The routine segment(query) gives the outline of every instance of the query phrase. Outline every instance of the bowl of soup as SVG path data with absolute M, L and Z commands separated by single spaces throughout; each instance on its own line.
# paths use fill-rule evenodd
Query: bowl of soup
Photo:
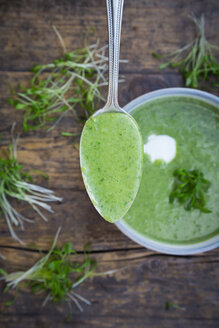
M 219 177 L 218 167 L 219 157 L 219 98 L 209 93 L 197 90 L 184 88 L 170 88 L 159 90 L 140 96 L 129 103 L 124 109 L 131 114 L 138 123 L 143 139 L 144 147 L 143 172 L 142 179 L 138 193 L 131 207 L 124 217 L 115 224 L 122 232 L 138 244 L 150 249 L 167 254 L 186 255 L 198 253 L 210 250 L 219 246 L 219 203 L 218 199 Z M 179 167 L 189 171 L 196 170 L 203 173 L 204 177 L 211 183 L 205 196 L 209 213 L 203 212 L 196 208 L 188 210 L 176 200 L 171 203 L 169 198 L 174 185 L 174 173 Z

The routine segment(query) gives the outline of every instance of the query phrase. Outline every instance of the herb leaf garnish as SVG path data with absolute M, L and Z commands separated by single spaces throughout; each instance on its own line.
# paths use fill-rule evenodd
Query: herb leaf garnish
M 96 267 L 96 262 L 89 257 L 87 253 L 84 254 L 85 257 L 83 263 L 76 262 L 72 262 L 71 257 L 72 254 L 77 254 L 73 248 L 72 243 L 66 243 L 62 248 L 56 247 L 57 240 L 61 230 L 61 228 L 59 228 L 54 239 L 53 244 L 49 252 L 26 271 L 13 272 L 9 274 L 1 269 L 0 273 L 7 284 L 6 291 L 10 288 L 16 288 L 25 282 L 25 286 L 29 286 L 34 294 L 41 291 L 47 293 L 47 295 L 43 303 L 43 307 L 50 299 L 54 302 L 63 301 L 69 302 L 73 301 L 82 312 L 82 308 L 78 300 L 90 304 L 90 302 L 79 295 L 73 292 L 73 288 L 75 287 L 89 277 L 93 275 Z
M 219 63 L 212 53 L 212 50 L 219 50 L 219 47 L 212 45 L 206 40 L 205 31 L 205 24 L 204 15 L 199 19 L 193 16 L 189 16 L 195 24 L 197 32 L 197 36 L 192 42 L 177 50 L 172 53 L 165 55 L 160 55 L 156 53 L 151 54 L 156 58 L 171 58 L 171 60 L 160 65 L 160 69 L 163 69 L 169 66 L 176 68 L 182 73 L 187 87 L 197 88 L 201 81 L 209 80 L 210 77 L 213 76 L 218 79 L 219 75 Z M 216 86 L 218 84 L 212 83 Z
M 13 198 L 19 202 L 24 201 L 30 205 L 44 221 L 48 221 L 46 217 L 41 211 L 40 208 L 41 208 L 49 212 L 53 212 L 51 207 L 47 202 L 53 202 L 60 201 L 63 199 L 55 196 L 53 191 L 49 189 L 33 184 L 33 180 L 31 176 L 23 170 L 23 166 L 17 162 L 17 140 L 14 141 L 13 134 L 14 124 L 12 130 L 12 143 L 7 150 L 4 151 L 4 157 L 0 157 L 0 216 L 3 214 L 12 237 L 22 244 L 22 240 L 18 237 L 13 228 L 13 226 L 19 226 L 24 230 L 24 222 L 32 222 L 34 221 L 22 215 L 12 206 L 11 201 Z
M 24 111 L 23 126 L 23 131 L 36 130 L 40 128 L 52 129 L 68 112 L 72 113 L 73 117 L 79 121 L 83 121 L 93 114 L 98 107 L 98 102 L 104 99 L 100 93 L 100 86 L 108 85 L 105 75 L 108 65 L 107 66 L 108 59 L 105 54 L 107 46 L 99 47 L 99 40 L 94 44 L 85 47 L 81 49 L 77 49 L 71 52 L 66 52 L 63 39 L 55 27 L 53 27 L 62 45 L 64 53 L 63 57 L 55 60 L 51 63 L 44 65 L 35 65 L 32 69 L 33 76 L 28 87 L 18 86 L 16 91 L 11 88 L 11 98 L 8 99 L 9 103 L 13 105 L 18 110 Z
M 174 172 L 175 181 L 174 185 L 173 190 L 170 194 L 169 199 L 169 203 L 173 203 L 175 199 L 181 204 L 184 205 L 185 211 L 189 211 L 193 209 L 198 209 L 202 212 L 207 213 L 211 213 L 211 211 L 205 207 L 206 202 L 205 198 L 205 194 L 208 190 L 210 186 L 210 182 L 204 178 L 203 173 L 198 170 L 190 170 L 190 171 L 180 168 Z
M 22 285 L 24 285 L 30 288 L 34 294 L 38 292 L 43 292 L 47 295 L 43 301 L 42 306 L 45 306 L 48 301 L 50 300 L 56 303 L 60 301 L 68 303 L 71 313 L 71 305 L 73 301 L 80 311 L 84 311 L 80 302 L 90 305 L 92 303 L 74 291 L 74 289 L 88 278 L 90 277 L 109 274 L 119 271 L 115 270 L 97 273 L 95 271 L 97 264 L 95 260 L 91 259 L 85 248 L 84 251 L 84 258 L 82 262 L 72 261 L 72 255 L 77 255 L 77 253 L 74 249 L 72 243 L 68 242 L 61 248 L 56 245 L 61 229 L 59 226 L 51 248 L 48 253 L 39 260 L 31 267 L 26 271 L 21 271 L 10 273 L 5 272 L 3 269 L 0 269 L 0 274 L 3 275 L 3 279 L 6 283 L 5 293 L 10 288 L 15 289 Z

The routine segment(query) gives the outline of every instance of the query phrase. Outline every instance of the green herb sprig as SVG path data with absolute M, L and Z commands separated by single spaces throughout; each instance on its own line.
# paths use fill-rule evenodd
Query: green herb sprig
M 19 242 L 23 243 L 14 231 L 13 225 L 17 227 L 20 226 L 23 231 L 24 229 L 24 222 L 32 222 L 34 221 L 20 214 L 11 204 L 11 200 L 14 199 L 18 201 L 24 201 L 30 205 L 39 215 L 44 221 L 47 221 L 46 216 L 41 212 L 40 207 L 48 212 L 53 213 L 52 207 L 47 202 L 53 202 L 62 201 L 62 198 L 55 196 L 53 191 L 49 189 L 33 184 L 33 180 L 31 176 L 23 170 L 23 166 L 17 162 L 17 145 L 18 139 L 13 139 L 13 133 L 14 125 L 12 131 L 12 143 L 6 151 L 4 151 L 4 157 L 0 157 L 0 215 L 3 214 L 12 237 Z
M 219 75 L 219 63 L 212 53 L 212 50 L 219 50 L 219 47 L 210 44 L 207 40 L 205 34 L 205 20 L 203 14 L 199 20 L 193 16 L 189 16 L 195 24 L 197 32 L 197 36 L 192 42 L 177 50 L 172 53 L 165 55 L 160 55 L 156 53 L 151 54 L 156 58 L 172 58 L 171 60 L 159 66 L 161 70 L 169 66 L 176 68 L 182 73 L 187 87 L 198 88 L 201 82 L 208 80 L 213 76 L 218 79 Z M 215 83 L 215 87 L 219 84 Z
M 44 307 L 49 300 L 56 302 L 67 302 L 71 310 L 71 305 L 73 301 L 80 311 L 83 311 L 83 308 L 79 302 L 83 302 L 89 305 L 92 303 L 74 291 L 74 289 L 88 278 L 93 276 L 110 274 L 119 270 L 113 270 L 100 273 L 96 273 L 95 271 L 97 263 L 89 257 L 88 253 L 85 251 L 84 256 L 84 260 L 80 263 L 76 261 L 72 263 L 71 255 L 76 255 L 77 253 L 73 248 L 72 243 L 67 243 L 61 248 L 56 245 L 61 229 L 59 226 L 51 248 L 48 253 L 44 256 L 26 271 L 13 272 L 8 274 L 2 269 L 0 269 L 0 273 L 4 276 L 0 279 L 5 280 L 6 284 L 5 293 L 10 288 L 15 289 L 25 283 L 25 286 L 30 287 L 33 293 L 42 292 L 47 294 L 42 304 Z
M 51 63 L 44 65 L 35 65 L 31 70 L 34 75 L 30 82 L 30 85 L 26 88 L 18 84 L 18 91 L 11 89 L 12 97 L 8 100 L 16 109 L 24 111 L 23 127 L 24 131 L 32 130 L 36 130 L 40 128 L 44 128 L 51 129 L 70 111 L 76 119 L 82 121 L 92 115 L 98 107 L 98 103 L 104 99 L 100 92 L 100 87 L 107 85 L 107 81 L 105 75 L 108 65 L 107 66 L 108 59 L 105 54 L 107 46 L 99 47 L 99 40 L 94 44 L 85 47 L 81 49 L 77 49 L 71 52 L 67 52 L 62 38 L 57 29 L 53 27 L 62 45 L 64 53 L 63 58 L 55 60 Z M 77 114 L 80 107 L 81 115 Z M 51 125 L 51 122 L 56 122 Z
M 203 173 L 198 170 L 187 170 L 180 168 L 175 171 L 174 174 L 175 180 L 173 190 L 170 194 L 169 199 L 169 203 L 173 203 L 175 199 L 181 204 L 183 204 L 186 211 L 189 211 L 193 209 L 198 209 L 202 212 L 207 213 L 211 213 L 211 211 L 205 207 L 206 203 L 205 194 L 208 190 L 210 186 L 210 182 L 204 178 Z

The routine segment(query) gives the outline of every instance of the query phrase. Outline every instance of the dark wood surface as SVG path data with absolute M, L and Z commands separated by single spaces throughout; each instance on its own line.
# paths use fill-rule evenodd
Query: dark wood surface
M 4 306 L 5 301 L 11 298 L 12 294 L 0 296 L 0 327 L 6 328 L 59 327 L 146 327 L 219 327 L 219 297 L 219 250 L 214 250 L 207 253 L 186 257 L 169 256 L 144 249 L 127 238 L 113 225 L 101 220 L 88 198 L 81 178 L 78 153 L 72 146 L 72 140 L 61 136 L 61 131 L 80 131 L 82 127 L 70 117 L 66 117 L 57 128 L 48 133 L 41 131 L 22 134 L 19 142 L 18 159 L 28 169 L 38 169 L 47 173 L 50 178 L 48 182 L 36 176 L 36 181 L 55 190 L 56 194 L 64 197 L 64 202 L 53 206 L 55 214 L 49 216 L 49 222 L 45 223 L 26 207 L 21 209 L 36 219 L 35 224 L 26 224 L 26 230 L 17 232 L 25 243 L 24 247 L 11 238 L 4 220 L 0 219 L 0 251 L 6 258 L 0 265 L 8 271 L 24 270 L 34 263 L 39 255 L 30 244 L 36 244 L 43 250 L 47 250 L 59 224 L 63 227 L 59 242 L 60 246 L 68 241 L 72 241 L 78 251 L 82 251 L 84 243 L 91 242 L 92 256 L 97 259 L 100 271 L 124 268 L 114 274 L 93 278 L 77 288 L 78 292 L 92 302 L 92 306 L 85 306 L 82 314 L 75 307 L 72 322 L 66 323 L 64 319 L 68 310 L 66 306 L 49 304 L 42 310 L 41 305 L 43 297 L 39 295 L 35 296 L 22 289 L 13 307 Z M 59 30 L 69 51 L 83 45 L 84 35 L 94 25 L 102 45 L 107 41 L 105 4 L 105 0 L 34 0 L 0 0 L 0 123 L 1 143 L 4 148 L 10 141 L 10 128 L 14 121 L 21 122 L 22 114 L 14 110 L 7 102 L 9 94 L 9 85 L 26 84 L 30 76 L 29 69 L 36 63 L 48 63 L 63 54 L 60 45 L 52 29 L 53 24 Z M 205 12 L 207 38 L 215 44 L 219 43 L 217 30 L 219 6 L 218 0 L 125 0 L 121 48 L 121 57 L 129 60 L 129 64 L 121 64 L 121 72 L 126 76 L 126 82 L 120 85 L 120 101 L 121 105 L 142 94 L 159 88 L 183 86 L 183 81 L 180 75 L 171 68 L 160 72 L 158 68 L 159 63 L 150 55 L 154 51 L 173 51 L 193 38 L 194 28 L 187 16 L 192 12 L 198 16 Z M 165 311 L 165 305 L 167 301 L 180 305 L 186 310 L 172 309 Z M 217 95 L 217 90 L 209 86 L 205 89 Z

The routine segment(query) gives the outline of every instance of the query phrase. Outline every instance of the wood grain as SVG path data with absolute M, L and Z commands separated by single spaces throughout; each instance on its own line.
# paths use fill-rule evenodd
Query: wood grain
M 77 292 L 92 302 L 91 306 L 84 306 L 84 313 L 80 314 L 77 309 L 73 307 L 73 318 L 70 324 L 63 322 L 68 312 L 68 308 L 60 304 L 56 306 L 56 312 L 53 304 L 48 304 L 45 308 L 41 308 L 43 296 L 32 296 L 27 290 L 22 289 L 13 307 L 4 307 L 4 302 L 12 298 L 12 294 L 1 297 L 0 302 L 0 310 L 3 314 L 0 319 L 0 324 L 4 327 L 35 327 L 40 324 L 40 327 L 65 327 L 69 325 L 79 327 L 146 327 L 150 326 L 157 327 L 171 327 L 216 327 L 219 321 L 217 297 L 219 290 L 215 282 L 217 277 L 219 256 L 217 251 L 193 257 L 177 257 L 168 256 L 142 250 L 135 250 L 92 254 L 99 264 L 97 271 L 101 272 L 113 269 L 122 269 L 113 274 L 93 278 L 77 288 Z M 27 268 L 27 263 L 33 264 L 38 257 L 36 253 L 24 251 L 20 251 L 17 257 L 14 257 L 14 250 L 8 248 L 5 254 L 8 260 L 7 269 L 19 270 Z M 173 309 L 165 312 L 165 304 L 168 300 L 185 308 L 185 310 Z
M 92 302 L 92 306 L 85 306 L 82 314 L 74 307 L 72 320 L 69 324 L 65 320 L 68 310 L 67 306 L 49 304 L 42 310 L 43 295 L 30 295 L 27 289 L 22 289 L 13 307 L 7 307 L 3 304 L 12 297 L 12 292 L 0 295 L 0 327 L 7 328 L 57 327 L 134 328 L 181 328 L 190 327 L 199 328 L 218 327 L 219 285 L 219 250 L 193 256 L 185 257 L 168 256 L 144 249 L 127 238 L 113 225 L 103 221 L 93 207 L 84 189 L 80 173 L 78 152 L 72 147 L 73 139 L 60 136 L 62 131 L 80 132 L 82 127 L 68 114 L 52 132 L 40 131 L 21 134 L 18 149 L 18 158 L 27 170 L 40 169 L 50 176 L 49 182 L 35 174 L 36 182 L 52 189 L 64 199 L 62 203 L 53 205 L 55 213 L 48 216 L 48 223 L 43 222 L 26 205 L 20 204 L 18 209 L 36 221 L 32 224 L 26 224 L 26 230 L 17 232 L 26 245 L 20 245 L 11 238 L 4 220 L 0 219 L 0 252 L 7 260 L 0 260 L 0 267 L 4 267 L 8 272 L 26 269 L 40 257 L 33 244 L 37 244 L 42 251 L 47 251 L 58 227 L 62 225 L 62 231 L 59 241 L 60 246 L 71 240 L 76 248 L 81 253 L 85 243 L 91 242 L 91 255 L 99 262 L 98 271 L 103 271 L 124 268 L 111 275 L 95 277 L 78 287 L 77 291 Z M 88 33 L 90 42 L 100 38 L 100 44 L 107 43 L 105 0 L 46 0 L 0 0 L 0 117 L 1 150 L 10 143 L 10 129 L 13 122 L 17 121 L 17 132 L 21 128 L 22 112 L 17 111 L 8 104 L 9 85 L 15 86 L 18 82 L 23 85 L 27 84 L 31 76 L 29 69 L 36 63 L 47 63 L 61 56 L 62 50 L 51 25 L 56 26 L 61 34 L 69 51 L 83 45 L 86 33 Z M 129 60 L 129 64 L 121 64 L 121 71 L 126 81 L 120 85 L 119 98 L 122 106 L 144 93 L 161 88 L 183 86 L 182 77 L 177 71 L 169 68 L 159 72 L 159 63 L 150 53 L 159 51 L 163 53 L 173 51 L 184 45 L 193 38 L 194 28 L 187 16 L 193 11 L 197 16 L 204 12 L 206 19 L 206 35 L 212 43 L 217 44 L 219 36 L 217 29 L 219 3 L 215 0 L 162 0 L 125 0 L 122 34 L 121 57 Z M 165 311 L 166 301 L 181 305 L 185 310 L 173 309 Z M 208 85 L 206 90 L 218 95 L 217 89 Z M 89 31 L 93 25 L 96 30 L 96 37 Z M 82 253 L 76 258 L 82 260 Z
M 1 37 L 0 44 L 0 65 L 3 70 L 28 70 L 34 63 L 47 63 L 61 55 L 62 50 L 51 25 L 55 25 L 62 35 L 68 50 L 72 50 L 76 47 L 82 46 L 85 34 L 94 26 L 102 43 L 107 42 L 105 1 L 81 1 L 77 0 L 71 1 L 38 1 L 1 1 L 0 14 L 1 25 L 0 30 Z M 157 61 L 151 57 L 152 52 L 162 51 L 164 53 L 173 51 L 191 41 L 195 33 L 194 26 L 187 16 L 193 12 L 198 16 L 204 11 L 206 18 L 207 37 L 216 44 L 219 36 L 216 28 L 218 19 L 217 10 L 219 6 L 217 1 L 213 0 L 206 1 L 194 0 L 187 2 L 182 0 L 174 1 L 169 0 L 161 1 L 137 1 L 129 0 L 125 2 L 121 47 L 121 57 L 129 60 L 130 66 L 122 66 L 121 70 L 138 72 L 144 69 L 158 71 Z

